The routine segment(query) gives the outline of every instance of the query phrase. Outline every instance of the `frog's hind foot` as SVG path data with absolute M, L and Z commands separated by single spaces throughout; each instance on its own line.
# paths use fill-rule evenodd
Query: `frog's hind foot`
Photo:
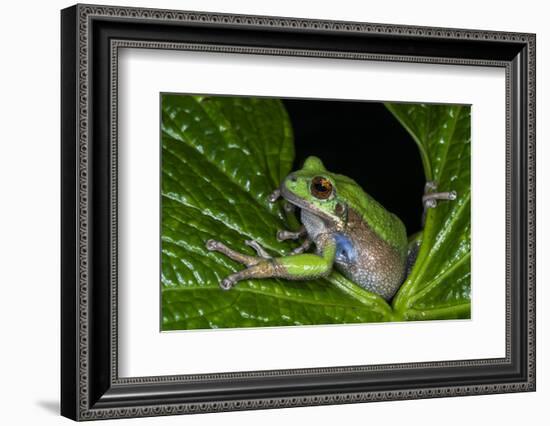
M 265 260 L 265 259 L 260 262 L 247 268 L 232 274 L 227 277 L 220 282 L 221 289 L 225 290 L 229 290 L 234 287 L 236 283 L 243 280 L 272 277 L 277 275 L 277 267 L 272 260 Z
M 272 258 L 267 252 L 257 241 L 251 240 L 244 241 L 246 244 L 255 250 L 258 256 L 251 256 L 235 251 L 219 241 L 211 239 L 206 241 L 206 248 L 210 251 L 215 251 L 223 254 L 235 261 L 244 264 L 247 268 L 238 272 L 231 274 L 219 283 L 222 290 L 230 290 L 238 282 L 242 280 L 256 278 L 262 278 L 272 276 L 274 268 Z
M 215 251 L 223 254 L 235 261 L 243 264 L 247 266 L 252 266 L 258 263 L 262 259 L 257 257 L 247 255 L 236 251 L 228 247 L 224 244 L 218 241 L 210 239 L 206 243 L 206 248 L 210 251 Z
M 264 259 L 271 259 L 272 257 L 257 241 L 253 240 L 246 240 L 245 243 L 247 245 L 255 250 L 258 256 Z

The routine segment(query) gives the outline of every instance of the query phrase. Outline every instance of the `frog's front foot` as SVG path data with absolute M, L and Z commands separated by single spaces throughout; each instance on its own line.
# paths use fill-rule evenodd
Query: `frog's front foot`
M 438 204 L 438 201 L 449 201 L 456 200 L 457 196 L 457 192 L 453 190 L 454 191 L 442 192 L 437 192 L 437 183 L 434 181 L 430 181 L 426 183 L 424 190 L 424 194 L 422 198 L 423 207 L 424 207 L 422 219 L 422 225 L 424 225 L 425 220 L 428 208 L 436 208 Z
M 302 242 L 302 244 L 301 245 L 291 251 L 291 254 L 294 255 L 300 254 L 305 252 L 306 251 L 311 247 L 312 241 L 311 239 L 307 238 Z
M 280 189 L 275 189 L 268 197 L 268 201 L 272 203 L 276 202 L 281 196 L 281 192 Z
M 458 197 L 456 191 L 440 192 L 435 192 L 437 189 L 437 182 L 431 181 L 426 183 L 425 188 L 425 192 L 422 198 L 422 201 L 425 209 L 430 208 L 436 208 L 438 200 L 454 200 Z
M 307 236 L 307 231 L 303 225 L 299 230 L 295 232 L 286 230 L 279 230 L 276 235 L 278 241 L 297 240 L 301 238 L 306 237 L 306 238 L 300 246 L 292 250 L 291 254 L 295 255 L 296 254 L 300 254 L 304 252 L 310 248 L 312 242 Z
M 305 227 L 302 226 L 299 230 L 295 232 L 286 230 L 278 230 L 276 236 L 278 241 L 295 240 L 300 239 L 300 238 L 305 236 L 306 232 Z

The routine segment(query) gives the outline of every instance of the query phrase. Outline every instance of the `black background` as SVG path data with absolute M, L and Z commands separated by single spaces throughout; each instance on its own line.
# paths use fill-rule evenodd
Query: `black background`
M 294 170 L 301 168 L 305 159 L 311 155 L 318 156 L 329 171 L 345 175 L 355 180 L 363 189 L 404 222 L 409 235 L 421 229 L 422 204 L 421 199 L 425 182 L 424 172 L 418 148 L 409 134 L 381 102 L 369 102 L 324 100 L 284 99 L 283 101 L 291 120 L 294 132 L 296 155 Z

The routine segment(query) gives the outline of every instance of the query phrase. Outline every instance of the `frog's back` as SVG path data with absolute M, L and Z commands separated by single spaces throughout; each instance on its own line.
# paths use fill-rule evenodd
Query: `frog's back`
M 368 194 L 353 180 L 345 176 L 333 174 L 339 192 L 348 202 L 348 207 L 354 210 L 360 217 L 379 237 L 390 245 L 398 250 L 400 254 L 406 255 L 408 243 L 406 229 L 403 223 L 396 215 L 388 211 L 372 197 Z

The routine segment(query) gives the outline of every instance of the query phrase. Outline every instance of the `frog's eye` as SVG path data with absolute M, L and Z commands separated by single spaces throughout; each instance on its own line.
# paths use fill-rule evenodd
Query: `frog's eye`
M 310 189 L 312 195 L 319 199 L 324 200 L 328 199 L 332 193 L 333 189 L 332 183 L 327 179 L 323 177 L 317 176 L 312 179 Z

